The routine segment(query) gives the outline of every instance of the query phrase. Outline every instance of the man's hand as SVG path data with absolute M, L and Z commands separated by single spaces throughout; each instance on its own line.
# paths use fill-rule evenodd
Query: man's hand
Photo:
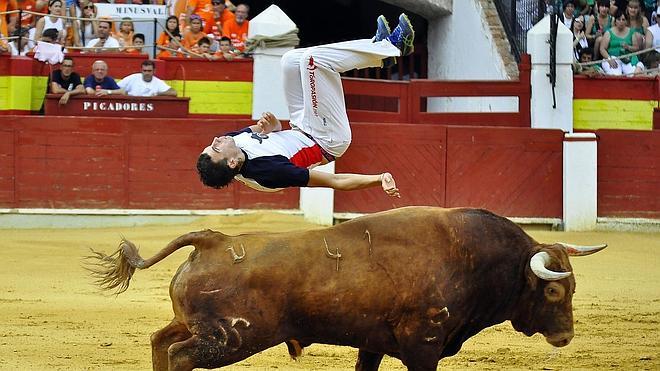
M 59 101 L 60 106 L 61 105 L 65 105 L 67 104 L 70 97 L 70 93 L 69 92 L 65 92 L 61 97 Z
M 386 194 L 390 195 L 389 196 L 401 198 L 400 197 L 399 189 L 396 186 L 393 176 L 389 173 L 383 173 L 381 176 L 381 183 L 382 187 Z
M 281 122 L 270 112 L 263 112 L 261 118 L 257 122 L 258 128 L 262 134 L 268 134 L 272 132 L 281 130 Z

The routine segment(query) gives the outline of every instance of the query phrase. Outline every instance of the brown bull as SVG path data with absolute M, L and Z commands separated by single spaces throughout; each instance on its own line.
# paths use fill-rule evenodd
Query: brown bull
M 231 364 L 285 341 L 298 353 L 300 344 L 320 343 L 353 346 L 360 349 L 356 370 L 377 370 L 384 353 L 398 358 L 411 370 L 435 370 L 440 359 L 457 353 L 466 339 L 488 327 L 510 319 L 516 330 L 528 335 L 541 332 L 553 346 L 566 346 L 573 337 L 572 295 L 576 286 L 567 255 L 585 255 L 606 247 L 581 248 L 563 244 L 539 244 L 511 221 L 483 210 L 408 207 L 361 217 L 327 229 L 299 232 L 229 236 L 209 230 L 189 233 L 176 239 L 150 259 L 143 260 L 131 242 L 124 240 L 113 256 L 95 252 L 95 272 L 103 289 L 126 290 L 136 268 L 148 268 L 183 246 L 194 245 L 195 249 L 177 271 L 169 287 L 175 316 L 171 323 L 151 336 L 154 370 L 190 370 L 194 368 L 213 368 Z

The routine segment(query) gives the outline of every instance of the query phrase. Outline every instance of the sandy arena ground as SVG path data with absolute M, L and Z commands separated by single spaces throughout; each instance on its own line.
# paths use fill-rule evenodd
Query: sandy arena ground
M 303 222 L 298 216 L 265 213 L 244 216 L 208 217 L 186 225 L 85 229 L 0 230 L 0 370 L 145 370 L 151 368 L 149 334 L 169 323 L 172 316 L 167 287 L 176 269 L 186 258 L 192 247 L 183 249 L 146 271 L 137 271 L 129 291 L 117 297 L 100 294 L 80 265 L 89 246 L 107 252 L 115 251 L 121 233 L 137 244 L 143 257 L 148 257 L 181 234 L 210 227 L 228 234 L 252 231 L 278 231 L 318 228 Z M 587 369 L 660 370 L 660 233 L 571 233 L 530 230 L 531 235 L 542 242 L 563 241 L 581 244 L 609 243 L 608 249 L 593 256 L 572 259 L 577 281 L 577 290 L 574 297 L 575 337 L 569 347 L 554 349 L 539 334 L 529 338 L 514 331 L 508 322 L 483 331 L 465 343 L 459 355 L 441 361 L 440 366 L 446 369 L 570 370 Z M 225 369 L 234 370 L 299 370 L 348 370 L 353 368 L 357 352 L 353 348 L 317 345 L 310 346 L 298 362 L 291 361 L 283 344 Z M 386 358 L 381 366 L 383 370 L 405 370 L 398 359 Z

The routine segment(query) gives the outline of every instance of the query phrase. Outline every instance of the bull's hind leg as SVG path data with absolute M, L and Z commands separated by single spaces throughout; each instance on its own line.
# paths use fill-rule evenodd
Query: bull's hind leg
M 168 371 L 168 348 L 174 343 L 180 342 L 191 337 L 192 335 L 188 330 L 186 326 L 179 322 L 175 318 L 172 322 L 162 329 L 157 331 L 151 335 L 152 355 L 153 371 Z
M 360 349 L 358 355 L 357 364 L 356 362 L 355 369 L 357 371 L 377 371 L 384 355 L 382 354 L 374 353 L 370 352 Z

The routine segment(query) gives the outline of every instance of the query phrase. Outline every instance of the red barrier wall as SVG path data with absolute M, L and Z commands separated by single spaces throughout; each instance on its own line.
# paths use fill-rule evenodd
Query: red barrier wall
M 611 130 L 598 130 L 597 134 L 598 138 L 598 216 L 607 217 L 631 217 L 660 218 L 660 131 L 655 130 L 651 132 Z
M 202 187 L 197 177 L 195 163 L 201 148 L 207 145 L 213 136 L 248 125 L 252 121 L 166 119 L 156 122 L 149 119 L 111 119 L 60 117 L 56 123 L 45 117 L 11 116 L 0 133 L 0 208 L 221 209 L 225 208 L 298 209 L 299 191 L 294 189 L 272 194 L 253 191 L 241 185 L 233 185 L 223 191 Z M 402 199 L 389 198 L 379 189 L 336 193 L 336 212 L 370 212 L 408 205 L 465 206 L 485 207 L 510 216 L 561 217 L 561 135 L 554 131 L 508 128 L 466 128 L 438 126 L 429 131 L 429 125 L 354 123 L 354 142 L 347 154 L 337 162 L 337 172 L 393 173 L 402 192 Z

